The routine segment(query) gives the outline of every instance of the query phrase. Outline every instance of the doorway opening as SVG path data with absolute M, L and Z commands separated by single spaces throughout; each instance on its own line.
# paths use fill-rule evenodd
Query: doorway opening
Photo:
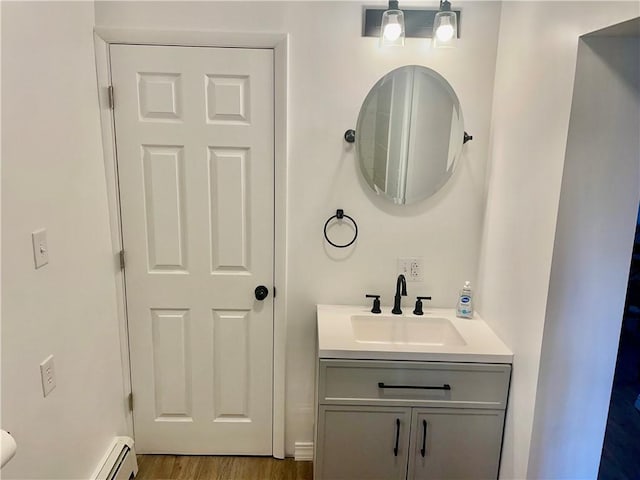
M 616 365 L 599 472 L 598 480 L 636 479 L 640 478 L 640 410 L 640 211 L 639 211 L 630 268 L 628 286 Z

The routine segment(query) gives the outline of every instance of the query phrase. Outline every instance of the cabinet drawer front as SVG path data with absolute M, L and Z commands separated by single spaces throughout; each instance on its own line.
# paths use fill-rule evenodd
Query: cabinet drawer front
M 319 369 L 318 395 L 320 404 L 401 405 L 409 404 L 420 406 L 503 409 L 506 405 L 511 369 L 510 365 L 494 364 L 473 364 L 425 362 L 362 361 L 338 360 L 320 360 Z

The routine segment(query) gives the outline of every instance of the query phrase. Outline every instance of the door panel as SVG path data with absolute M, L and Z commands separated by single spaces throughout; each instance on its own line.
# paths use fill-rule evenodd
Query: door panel
M 273 50 L 121 45 L 110 46 L 112 80 L 115 96 L 115 123 L 123 238 L 127 264 L 125 272 L 133 390 L 135 399 L 134 422 L 137 450 L 143 453 L 244 454 L 272 454 L 273 296 L 259 302 L 253 296 L 256 285 L 273 285 L 274 165 Z
M 146 220 L 148 263 L 150 271 L 186 271 L 186 263 L 187 251 L 185 216 L 184 160 L 182 147 L 160 146 L 152 146 L 144 145 L 142 149 Z
M 168 420 L 173 421 L 179 420 L 192 421 L 191 412 L 191 366 L 188 342 L 190 326 L 190 316 L 188 310 L 169 310 L 151 309 L 152 321 L 153 358 L 155 393 L 155 414 L 158 421 Z
M 211 215 L 210 223 L 212 227 L 211 235 L 212 241 L 212 272 L 216 274 L 249 272 L 249 255 L 247 237 L 249 226 L 247 220 L 248 210 L 247 187 L 247 178 L 248 150 L 243 148 L 229 149 L 209 148 L 210 195 Z

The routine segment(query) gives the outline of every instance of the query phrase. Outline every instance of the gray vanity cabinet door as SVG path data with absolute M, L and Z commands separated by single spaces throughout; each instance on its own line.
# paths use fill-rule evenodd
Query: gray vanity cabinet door
M 411 408 L 394 407 L 338 406 L 320 406 L 318 418 L 318 438 L 321 442 L 316 451 L 316 480 L 371 480 L 376 479 L 383 480 L 406 479 L 411 415 Z M 397 452 L 394 451 L 397 443 Z
M 500 410 L 419 408 L 414 408 L 412 418 L 412 433 L 408 475 L 409 480 L 460 480 L 464 479 L 473 480 L 497 479 L 498 473 L 504 418 L 504 411 Z

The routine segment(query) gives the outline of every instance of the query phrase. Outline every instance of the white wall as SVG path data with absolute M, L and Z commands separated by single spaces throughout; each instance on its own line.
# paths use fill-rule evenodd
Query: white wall
M 313 440 L 313 419 L 316 303 L 365 303 L 364 293 L 381 293 L 383 304 L 390 305 L 395 286 L 397 256 L 424 256 L 425 283 L 408 285 L 409 295 L 432 294 L 434 306 L 454 306 L 457 291 L 466 279 L 475 280 L 483 215 L 489 127 L 500 6 L 497 2 L 457 2 L 463 10 L 462 36 L 457 49 L 434 51 L 423 41 L 408 39 L 403 50 L 379 50 L 375 38 L 361 38 L 362 5 L 358 2 L 96 2 L 96 22 L 97 26 L 197 30 L 289 32 L 290 38 L 289 90 L 288 253 L 286 452 L 292 455 L 295 443 Z M 435 69 L 449 81 L 459 97 L 468 131 L 474 135 L 453 178 L 436 197 L 415 206 L 402 208 L 384 203 L 370 193 L 358 173 L 354 150 L 343 142 L 343 131 L 355 127 L 359 108 L 370 87 L 389 70 L 407 64 L 421 64 Z M 344 252 L 325 246 L 321 227 L 338 207 L 357 220 L 361 232 L 356 246 Z
M 2 381 L 2 428 L 11 432 L 19 445 L 17 455 L 2 471 L 2 478 L 88 479 L 114 437 L 125 432 L 124 400 L 115 296 L 114 259 L 111 254 L 105 181 L 98 116 L 93 42 L 94 6 L 88 2 L 58 3 L 2 2 Z M 43 227 L 47 229 L 50 261 L 43 269 L 34 270 L 30 232 Z M 53 353 L 58 386 L 44 399 L 41 391 L 39 363 Z
M 494 93 L 490 155 L 489 189 L 480 260 L 477 301 L 479 311 L 515 353 L 513 373 L 500 478 L 527 478 L 527 473 L 543 333 L 557 213 L 567 136 L 579 35 L 640 15 L 638 2 L 554 2 L 552 13 L 547 2 L 506 2 L 502 8 Z
M 529 465 L 529 478 L 597 478 L 616 361 L 640 192 L 640 36 L 615 38 L 587 37 L 580 43 L 554 247 Z

